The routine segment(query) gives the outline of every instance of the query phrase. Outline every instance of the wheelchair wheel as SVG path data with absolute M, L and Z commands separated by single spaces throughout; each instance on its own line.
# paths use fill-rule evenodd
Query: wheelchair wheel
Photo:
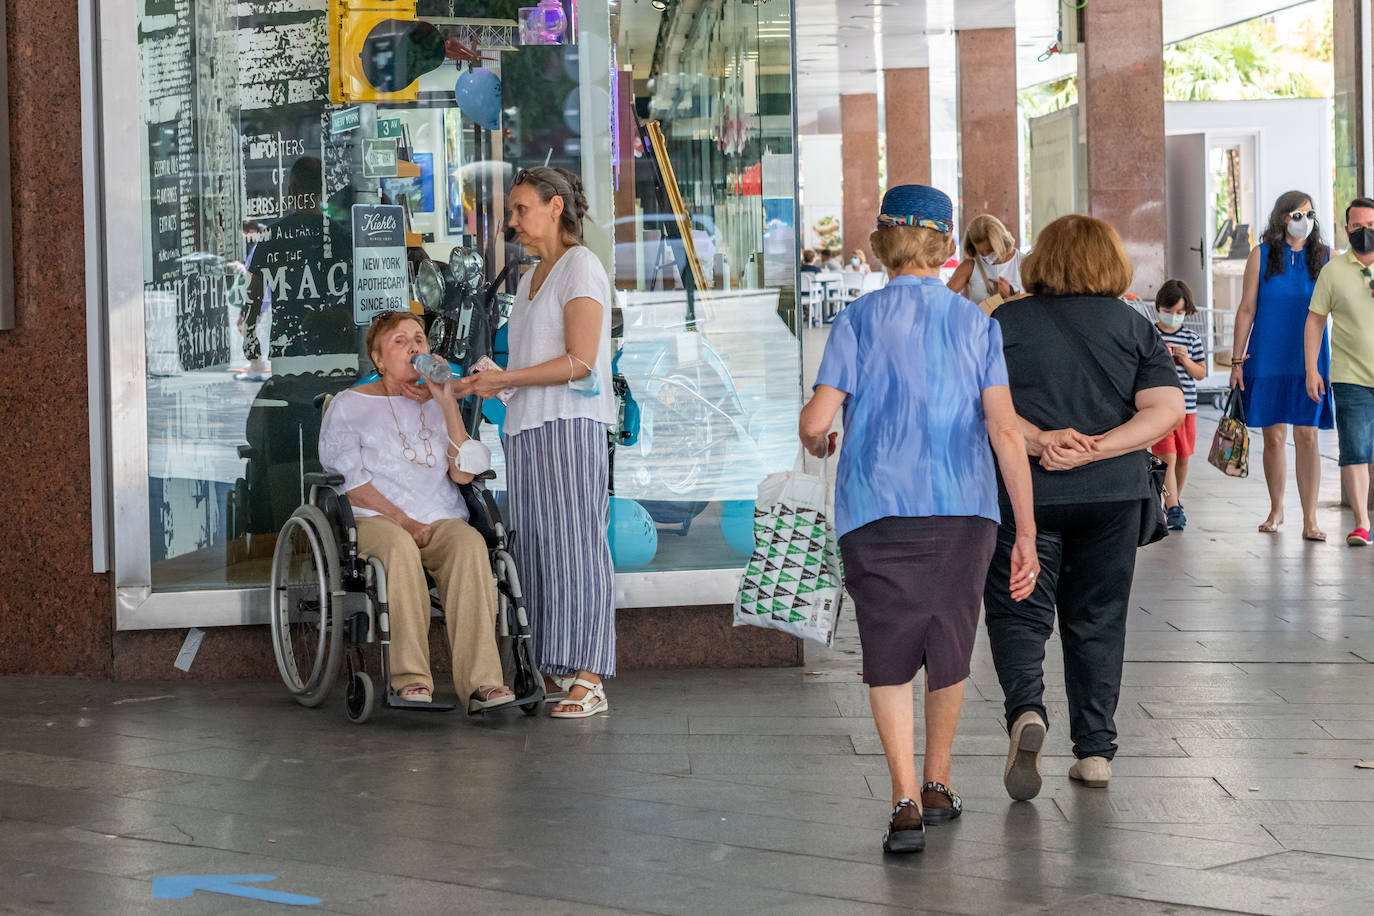
M 371 678 L 365 671 L 355 671 L 350 678 L 346 689 L 345 710 L 348 719 L 356 724 L 361 724 L 369 720 L 374 709 L 375 699 L 375 689 Z
M 330 583 L 338 578 L 331 574 L 338 561 L 338 550 L 327 520 L 322 512 L 313 506 L 300 506 L 284 525 L 278 536 L 272 562 L 270 597 L 271 626 L 274 649 L 280 673 L 288 689 L 302 705 L 313 707 L 323 702 L 337 676 L 343 649 L 342 608 L 334 604 Z

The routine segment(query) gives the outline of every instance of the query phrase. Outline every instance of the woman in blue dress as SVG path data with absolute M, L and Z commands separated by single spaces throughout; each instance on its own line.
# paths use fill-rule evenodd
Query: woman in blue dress
M 1303 538 L 1316 542 L 1327 539 L 1315 519 L 1321 472 L 1316 430 L 1334 428 L 1334 412 L 1330 386 L 1321 402 L 1313 402 L 1306 394 L 1303 332 L 1316 279 L 1329 257 L 1330 250 L 1323 242 L 1310 195 L 1298 190 L 1284 193 L 1274 205 L 1260 246 L 1251 252 L 1245 269 L 1242 299 L 1236 315 L 1231 384 L 1240 387 L 1247 425 L 1263 429 L 1263 467 L 1271 503 L 1269 513 L 1258 531 L 1273 534 L 1283 522 L 1288 426 L 1292 425 L 1296 454 L 1296 473 L 1303 514 Z M 1319 365 L 1324 380 L 1329 377 L 1330 350 L 1328 336 L 1323 334 Z

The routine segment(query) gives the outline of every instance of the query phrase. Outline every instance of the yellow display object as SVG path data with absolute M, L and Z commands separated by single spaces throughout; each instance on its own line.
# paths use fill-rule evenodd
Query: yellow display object
M 328 19 L 330 62 L 329 88 L 331 102 L 360 102 L 416 101 L 419 93 L 418 78 L 403 89 L 392 92 L 378 91 L 368 80 L 362 68 L 361 55 L 365 40 L 377 25 L 388 20 L 413 21 L 417 19 L 416 0 L 329 0 Z

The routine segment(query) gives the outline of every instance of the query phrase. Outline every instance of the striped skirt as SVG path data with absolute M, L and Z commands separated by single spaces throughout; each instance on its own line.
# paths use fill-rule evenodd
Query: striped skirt
M 510 505 L 510 519 L 527 607 L 530 613 L 539 668 L 546 674 L 570 675 L 581 669 L 607 677 L 615 674 L 615 614 L 614 573 L 607 533 L 609 520 L 607 426 L 588 419 L 555 420 L 506 438 L 505 449 Z

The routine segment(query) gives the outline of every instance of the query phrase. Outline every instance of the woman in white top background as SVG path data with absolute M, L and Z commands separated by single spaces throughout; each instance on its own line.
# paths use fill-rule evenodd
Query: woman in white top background
M 582 221 L 588 208 L 579 177 L 568 170 L 540 167 L 517 172 L 509 197 L 509 224 L 526 250 L 541 258 L 537 266 L 522 277 L 509 324 L 510 358 L 506 370 L 486 369 L 457 383 L 460 396 L 474 393 L 486 399 L 512 388 L 504 424 L 505 452 L 511 516 L 540 669 L 555 680 L 546 684 L 555 698 L 567 693 L 551 714 L 559 718 L 583 718 L 609 709 L 601 679 L 615 673 L 614 574 L 608 538 L 609 496 L 608 426 L 617 418 L 610 371 L 610 283 L 598 258 L 582 242 Z
M 962 247 L 963 258 L 948 283 L 948 288 L 979 304 L 997 294 L 1006 299 L 1016 293 L 1024 291 L 1020 274 L 1024 253 L 1019 249 L 1015 238 L 998 218 L 989 214 L 982 214 L 973 218 L 966 227 Z
M 322 420 L 319 443 L 320 464 L 328 472 L 340 474 L 355 517 L 359 551 L 364 557 L 378 557 L 386 568 L 391 638 L 391 687 L 404 701 L 432 702 L 433 684 L 429 663 L 430 600 L 424 572 L 433 573 L 440 593 L 452 652 L 454 684 L 470 712 L 510 703 L 515 695 L 505 686 L 495 637 L 496 595 L 484 538 L 466 523 L 469 515 L 458 486 L 490 467 L 490 452 L 466 435 L 451 381 L 439 386 L 423 379 L 410 363 L 413 356 L 430 350 L 421 319 L 408 312 L 385 312 L 374 317 L 365 343 L 380 379 L 336 394 Z

